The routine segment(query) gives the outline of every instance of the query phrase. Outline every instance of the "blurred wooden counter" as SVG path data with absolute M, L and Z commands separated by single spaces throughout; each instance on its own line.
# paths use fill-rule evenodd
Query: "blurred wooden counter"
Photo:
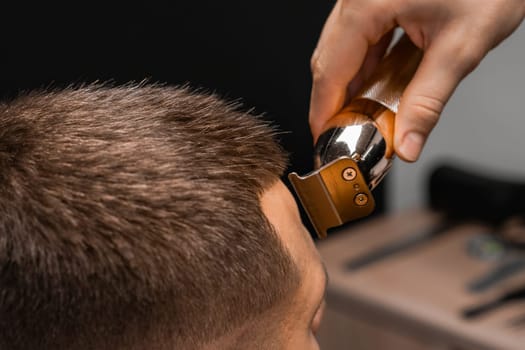
M 467 254 L 467 243 L 475 236 L 490 232 L 491 228 L 478 224 L 464 224 L 452 228 L 433 240 L 352 272 L 345 266 L 351 259 L 384 245 L 433 227 L 442 220 L 438 215 L 427 212 L 408 212 L 370 221 L 334 235 L 317 243 L 331 278 L 327 294 L 327 308 L 319 336 L 321 348 L 327 350 L 352 349 L 392 350 L 433 349 L 525 349 L 525 323 L 520 327 L 510 327 L 509 321 L 525 314 L 525 302 L 517 302 L 507 305 L 474 320 L 466 321 L 461 316 L 462 309 L 489 301 L 512 287 L 525 284 L 525 273 L 521 272 L 482 293 L 468 292 L 467 284 L 495 267 L 494 261 L 485 261 Z

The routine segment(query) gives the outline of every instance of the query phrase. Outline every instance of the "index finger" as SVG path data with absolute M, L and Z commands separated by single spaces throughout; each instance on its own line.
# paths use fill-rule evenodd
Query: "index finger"
M 332 11 L 323 29 L 319 42 L 312 58 L 312 73 L 313 83 L 311 96 L 309 122 L 315 141 L 321 132 L 326 122 L 343 107 L 346 98 L 348 85 L 360 70 L 366 57 L 370 47 L 377 43 L 395 24 L 391 21 L 382 25 L 380 31 L 372 27 L 364 17 L 374 17 L 375 9 L 353 8 L 343 7 L 343 2 L 339 1 Z M 381 45 L 379 52 L 384 52 L 390 40 Z

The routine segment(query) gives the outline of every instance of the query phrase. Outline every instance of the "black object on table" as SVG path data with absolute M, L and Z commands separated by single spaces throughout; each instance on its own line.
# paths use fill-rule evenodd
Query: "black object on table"
M 521 300 L 525 300 L 525 285 L 518 288 L 508 291 L 496 298 L 488 302 L 468 308 L 463 311 L 463 317 L 466 319 L 473 319 L 481 316 L 500 307 L 504 306 L 512 302 Z

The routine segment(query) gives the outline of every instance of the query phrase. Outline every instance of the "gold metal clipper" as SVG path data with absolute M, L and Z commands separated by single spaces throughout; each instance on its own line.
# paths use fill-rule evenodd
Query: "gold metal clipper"
M 323 134 L 319 137 L 314 150 L 314 163 L 316 170 L 304 176 L 300 176 L 296 173 L 289 174 L 289 178 L 319 237 L 325 238 L 329 229 L 366 216 L 372 213 L 375 207 L 375 202 L 371 192 L 379 183 L 391 167 L 394 154 L 393 147 L 393 135 L 395 115 L 402 94 L 415 72 L 422 57 L 422 51 L 415 47 L 407 37 L 403 36 L 382 61 L 364 87 L 351 102 L 329 121 Z

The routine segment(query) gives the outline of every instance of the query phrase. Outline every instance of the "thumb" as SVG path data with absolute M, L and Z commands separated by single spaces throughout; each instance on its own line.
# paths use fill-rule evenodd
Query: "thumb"
M 438 121 L 445 105 L 456 88 L 465 75 L 472 70 L 479 61 L 474 56 L 464 43 L 453 44 L 448 37 L 441 36 L 435 40 L 425 52 L 424 56 L 412 80 L 406 89 L 400 102 L 395 122 L 394 145 L 397 155 L 405 161 L 413 162 L 417 160 L 430 133 Z

